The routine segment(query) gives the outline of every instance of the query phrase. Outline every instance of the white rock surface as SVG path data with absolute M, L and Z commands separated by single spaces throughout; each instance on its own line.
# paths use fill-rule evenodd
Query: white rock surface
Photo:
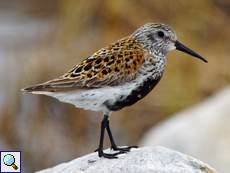
M 76 159 L 70 162 L 61 164 L 51 168 L 38 172 L 39 173 L 100 173 L 159 173 L 216 173 L 216 171 L 212 168 L 206 164 L 198 160 L 191 157 L 175 151 L 162 147 L 153 147 L 155 148 L 145 147 L 147 148 L 132 149 L 132 151 L 127 154 L 119 155 L 119 159 L 107 159 L 98 157 L 97 153 L 92 153 L 82 157 Z M 108 148 L 106 151 L 107 153 L 111 152 Z
M 199 159 L 207 163 L 213 167 L 220 172 L 225 173 L 229 173 L 230 169 L 230 86 L 223 89 L 203 102 L 197 105 L 180 112 L 159 124 L 151 129 L 147 133 L 143 138 L 139 144 L 139 146 L 155 146 L 159 145 L 170 148 L 177 151 L 187 154 L 191 156 Z

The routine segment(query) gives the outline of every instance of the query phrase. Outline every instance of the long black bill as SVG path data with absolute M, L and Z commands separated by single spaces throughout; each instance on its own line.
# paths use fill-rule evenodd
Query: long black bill
M 176 41 L 175 45 L 176 49 L 191 55 L 200 59 L 204 61 L 205 62 L 209 62 L 207 60 L 202 57 L 198 54 L 193 51 L 182 44 L 178 41 L 176 39 Z

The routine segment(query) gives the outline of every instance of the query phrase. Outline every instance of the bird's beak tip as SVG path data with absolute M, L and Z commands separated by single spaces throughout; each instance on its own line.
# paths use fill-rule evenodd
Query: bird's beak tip
M 198 58 L 207 63 L 208 61 L 198 54 L 185 46 L 177 40 L 176 39 L 175 45 L 176 49 L 191 55 Z

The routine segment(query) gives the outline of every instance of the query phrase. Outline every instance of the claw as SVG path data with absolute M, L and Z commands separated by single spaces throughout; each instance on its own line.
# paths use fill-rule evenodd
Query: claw
M 126 152 L 125 151 L 121 151 L 116 153 L 110 153 L 112 154 L 106 153 L 105 153 L 101 150 L 97 150 L 99 149 L 95 150 L 99 152 L 98 153 L 99 157 L 102 157 L 110 159 L 116 159 L 119 157 L 115 157 L 120 154 L 125 154 Z
M 111 146 L 110 150 L 111 149 L 113 149 L 115 151 L 121 151 L 130 152 L 130 149 L 133 148 L 137 148 L 139 147 L 135 145 L 126 147 L 121 148 L 123 147 L 118 147 L 115 145 L 116 146 Z

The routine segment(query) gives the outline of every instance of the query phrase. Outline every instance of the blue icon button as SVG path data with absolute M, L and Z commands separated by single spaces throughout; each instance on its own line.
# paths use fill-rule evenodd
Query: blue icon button
M 8 154 L 4 156 L 3 160 L 4 164 L 8 166 L 12 166 L 16 171 L 18 168 L 15 164 L 15 159 L 13 155 L 9 154 Z

